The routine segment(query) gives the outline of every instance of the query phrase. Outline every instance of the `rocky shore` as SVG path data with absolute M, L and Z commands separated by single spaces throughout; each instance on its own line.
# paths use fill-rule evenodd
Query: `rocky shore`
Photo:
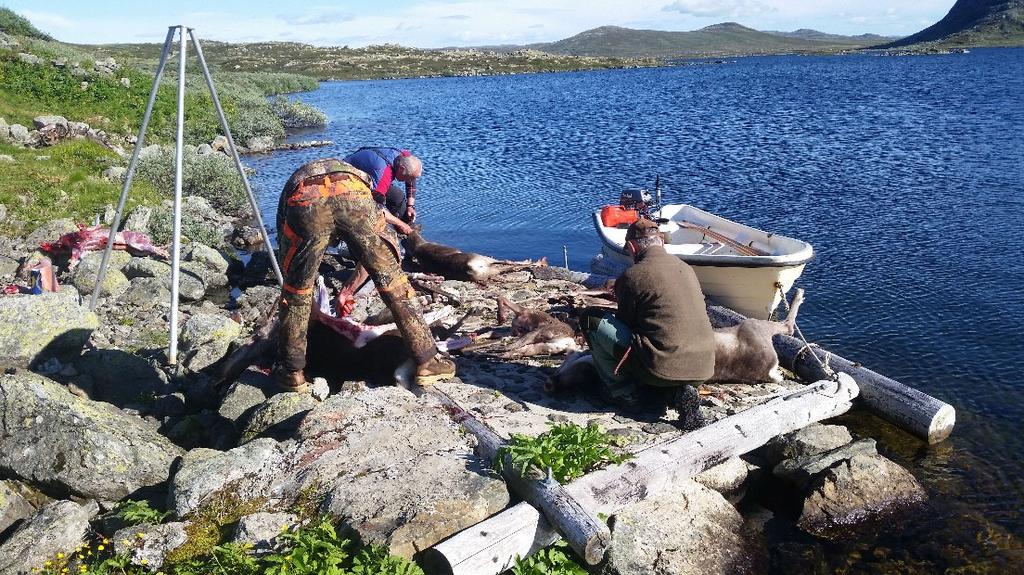
M 129 543 L 117 551 L 155 572 L 168 560 L 203 542 L 214 523 L 228 541 L 245 541 L 272 549 L 282 525 L 300 525 L 323 512 L 357 533 L 362 541 L 386 545 L 391 553 L 407 558 L 504 509 L 513 499 L 502 480 L 473 451 L 474 444 L 432 399 L 379 381 L 378 361 L 321 361 L 344 342 L 314 333 L 312 367 L 325 377 L 317 394 L 274 393 L 265 358 L 233 381 L 218 381 L 218 362 L 263 324 L 279 291 L 269 278 L 265 258 L 251 258 L 247 266 L 233 253 L 194 243 L 183 248 L 180 369 L 165 367 L 170 267 L 164 260 L 116 251 L 95 313 L 83 306 L 82 297 L 92 290 L 100 252 L 88 253 L 73 270 L 60 269 L 61 292 L 0 297 L 0 433 L 4 447 L 0 456 L 0 573 L 27 573 L 57 553 L 75 549 L 92 533 Z M 760 451 L 729 461 L 610 518 L 614 542 L 601 574 L 755 572 L 779 556 L 765 545 L 764 524 L 781 520 L 818 537 L 843 537 L 860 524 L 896 516 L 927 498 L 923 489 L 909 472 L 878 453 L 874 440 L 854 437 L 844 426 L 817 424 L 774 440 Z M 423 296 L 427 308 L 458 302 L 459 335 L 497 327 L 500 338 L 458 357 L 459 377 L 438 387 L 502 435 L 544 433 L 551 423 L 595 424 L 621 440 L 621 449 L 632 452 L 681 435 L 672 412 L 622 415 L 587 390 L 550 396 L 541 386 L 561 358 L 501 359 L 498 354 L 512 334 L 496 324 L 494 294 L 528 306 L 558 310 L 566 298 L 583 290 L 581 275 L 552 267 L 511 273 L 487 286 L 448 280 L 437 287 L 454 297 Z M 701 411 L 717 420 L 801 384 L 789 381 L 784 384 L 704 386 Z M 55 220 L 23 239 L 0 239 L 0 283 L 13 283 L 39 243 L 71 228 L 72 222 Z M 112 512 L 125 500 L 146 500 L 171 514 L 166 522 L 128 526 Z M 799 503 L 799 512 L 787 515 L 760 505 L 736 507 L 747 492 L 768 489 L 778 498 Z M 359 320 L 373 319 L 383 304 L 368 296 L 353 314 Z M 342 258 L 331 258 L 323 270 L 331 283 L 345 271 Z M 207 204 L 201 209 L 228 234 L 232 225 Z

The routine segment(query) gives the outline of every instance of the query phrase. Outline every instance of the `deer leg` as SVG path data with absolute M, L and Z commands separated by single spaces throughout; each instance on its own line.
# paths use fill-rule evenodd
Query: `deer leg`
M 793 300 L 790 305 L 790 308 L 786 318 L 782 323 L 786 325 L 789 335 L 793 334 L 795 330 L 798 311 L 804 300 L 804 289 L 797 288 Z
M 523 307 L 515 304 L 506 299 L 504 296 L 500 295 L 496 297 L 497 305 L 497 320 L 499 324 L 503 324 L 510 319 L 508 314 L 511 312 L 513 318 L 523 312 Z

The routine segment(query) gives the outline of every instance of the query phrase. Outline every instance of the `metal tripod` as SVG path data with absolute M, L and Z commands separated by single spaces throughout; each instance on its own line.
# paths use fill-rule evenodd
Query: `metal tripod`
M 191 28 L 181 25 L 169 27 L 136 143 L 125 177 L 124 184 L 116 210 L 90 302 L 90 310 L 95 309 L 125 205 L 141 150 L 144 146 L 145 136 L 162 76 L 166 66 L 176 31 L 180 39 L 178 77 L 173 218 L 173 228 L 171 272 L 170 333 L 168 363 L 173 366 L 177 364 L 179 288 L 181 212 L 182 200 L 182 161 L 183 155 L 185 78 L 187 46 L 185 37 L 187 33 L 195 50 L 232 157 L 243 183 L 252 210 L 256 219 L 267 250 L 271 249 L 268 234 L 242 164 L 200 45 Z M 279 284 L 283 284 L 282 274 L 272 251 L 269 258 Z

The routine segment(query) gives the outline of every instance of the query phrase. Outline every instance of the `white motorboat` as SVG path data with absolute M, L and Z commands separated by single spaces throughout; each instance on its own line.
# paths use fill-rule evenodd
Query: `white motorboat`
M 755 229 L 685 204 L 671 204 L 652 211 L 667 239 L 666 250 L 691 266 L 694 270 L 705 295 L 720 304 L 753 318 L 768 319 L 780 302 L 783 294 L 788 292 L 813 256 L 813 248 L 808 242 Z M 637 211 L 618 206 L 608 206 L 593 213 L 594 223 L 602 242 L 602 251 L 590 265 L 597 274 L 617 275 L 634 263 L 624 248 L 626 230 L 630 219 L 635 219 Z

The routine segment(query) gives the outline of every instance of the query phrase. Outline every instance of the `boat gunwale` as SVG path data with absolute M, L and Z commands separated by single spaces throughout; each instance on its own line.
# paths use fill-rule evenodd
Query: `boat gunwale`
M 746 268 L 769 267 L 794 267 L 806 264 L 814 258 L 813 246 L 805 241 L 774 233 L 770 234 L 747 225 L 724 218 L 688 204 L 674 204 L 680 206 L 685 206 L 703 213 L 710 217 L 758 232 L 770 235 L 770 237 L 784 239 L 803 244 L 800 249 L 791 253 L 779 255 L 752 256 L 735 254 L 721 255 L 693 254 L 671 254 L 689 264 L 712 267 L 727 267 Z M 628 258 L 627 252 L 611 240 L 602 230 L 606 228 L 600 220 L 600 208 L 592 213 L 594 225 L 603 245 L 618 254 Z

